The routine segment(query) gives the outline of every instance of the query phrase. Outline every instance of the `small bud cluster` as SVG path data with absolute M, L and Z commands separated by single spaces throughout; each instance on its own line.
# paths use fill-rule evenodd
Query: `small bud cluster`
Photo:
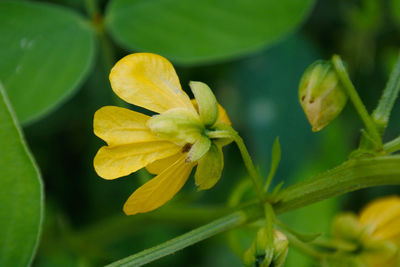
M 268 237 L 266 228 L 261 228 L 257 233 L 256 237 L 249 249 L 245 252 L 243 260 L 244 264 L 249 267 L 267 267 L 271 266 L 278 267 L 283 267 L 288 251 L 288 247 L 289 243 L 285 235 L 277 230 L 274 231 L 274 235 L 273 248 L 271 249 L 268 248 Z

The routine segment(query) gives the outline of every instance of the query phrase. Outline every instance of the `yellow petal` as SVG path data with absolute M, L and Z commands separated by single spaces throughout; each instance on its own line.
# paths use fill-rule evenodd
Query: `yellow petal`
M 391 221 L 387 222 L 383 228 L 379 228 L 374 234 L 374 236 L 380 239 L 391 240 L 397 244 L 400 245 L 400 214 L 397 214 L 397 217 L 394 217 Z
M 108 145 L 113 146 L 117 145 L 144 142 L 157 141 L 161 139 L 153 134 L 146 124 L 151 117 L 146 115 L 123 108 L 112 106 L 106 106 L 96 111 L 94 118 L 94 132 L 97 136 L 106 141 Z
M 195 164 L 185 162 L 186 155 L 181 153 L 181 157 L 177 161 L 154 178 L 137 189 L 128 199 L 123 208 L 124 212 L 128 215 L 133 215 L 139 213 L 143 213 L 151 211 L 161 206 L 171 199 L 182 187 L 188 178 L 192 169 Z
M 158 174 L 162 172 L 162 171 L 166 169 L 174 163 L 180 158 L 182 157 L 182 153 L 180 152 L 178 152 L 178 153 L 166 158 L 161 159 L 153 162 L 147 165 L 146 168 L 151 174 Z
M 166 141 L 158 141 L 156 142 L 151 142 L 130 144 L 118 146 L 104 146 L 100 148 L 94 159 L 94 167 L 98 175 L 105 179 L 113 179 L 125 176 L 138 170 L 157 160 L 168 157 L 175 154 L 182 149 L 181 147 Z
M 365 207 L 362 211 L 360 215 L 360 223 L 368 227 L 373 234 L 374 235 L 380 235 L 381 230 L 382 232 L 391 231 L 391 230 L 387 228 L 393 221 L 397 222 L 397 228 L 400 228 L 400 197 L 396 196 L 387 197 L 381 198 L 372 202 Z M 387 235 L 387 233 L 384 234 Z
M 229 125 L 231 125 L 231 122 L 229 118 L 225 109 L 219 104 L 218 105 L 218 115 L 217 122 L 223 122 Z
M 117 95 L 124 100 L 132 104 L 160 113 L 170 109 L 179 107 L 194 110 L 189 98 L 186 93 L 182 90 L 178 77 L 171 63 L 163 57 L 155 54 L 147 53 L 136 53 L 127 56 L 118 61 L 111 71 L 110 76 L 110 80 L 112 88 Z

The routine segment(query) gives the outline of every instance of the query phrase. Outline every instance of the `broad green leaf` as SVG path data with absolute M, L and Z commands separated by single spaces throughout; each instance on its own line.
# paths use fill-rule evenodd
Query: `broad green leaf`
M 112 0 L 106 12 L 106 26 L 116 40 L 122 45 L 130 50 L 155 52 L 181 63 L 191 64 L 208 62 L 234 58 L 263 48 L 273 43 L 289 32 L 294 30 L 304 19 L 309 12 L 313 4 L 314 0 L 255 0 L 251 1 L 235 0 L 155 0 L 151 1 L 145 0 Z
M 19 120 L 23 123 L 30 122 L 44 115 L 53 109 L 73 93 L 79 86 L 90 69 L 94 52 L 94 36 L 89 24 L 82 19 L 79 15 L 66 9 L 52 5 L 19 1 L 1 1 L 0 6 L 0 79 L 3 83 Z
M 0 266 L 28 266 L 31 262 L 37 246 L 43 214 L 43 190 L 39 171 L 26 145 L 15 115 L 12 110 L 4 89 L 0 86 L 0 144 L 1 148 L 0 163 Z

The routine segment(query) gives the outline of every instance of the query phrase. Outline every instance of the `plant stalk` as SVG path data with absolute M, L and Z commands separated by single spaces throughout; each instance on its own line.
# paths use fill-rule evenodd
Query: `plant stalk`
M 388 185 L 400 185 L 400 155 L 362 159 L 352 159 L 333 169 L 309 179 L 297 183 L 281 191 L 278 197 L 279 201 L 273 205 L 274 212 L 279 214 L 303 207 L 325 199 L 337 196 L 353 191 L 368 187 Z M 130 256 L 108 265 L 113 267 L 118 266 L 140 266 L 175 252 L 217 234 L 254 221 L 265 216 L 264 211 L 261 209 L 258 201 L 251 201 L 240 210 L 219 219 L 157 246 Z
M 376 108 L 372 114 L 372 118 L 376 124 L 379 128 L 382 136 L 388 124 L 391 111 L 396 100 L 399 94 L 400 88 L 400 53 L 397 60 L 397 61 L 393 70 L 390 75 L 388 82 L 384 90 L 381 98 Z
M 371 118 L 363 103 L 356 90 L 348 75 L 345 67 L 339 55 L 334 55 L 332 58 L 332 62 L 341 82 L 347 93 L 355 108 L 362 120 L 369 134 L 376 143 L 380 146 L 382 142 L 381 137 L 378 131 L 374 122 Z

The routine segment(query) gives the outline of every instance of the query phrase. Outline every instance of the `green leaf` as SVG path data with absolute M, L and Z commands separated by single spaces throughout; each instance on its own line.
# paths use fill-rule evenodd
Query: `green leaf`
M 305 18 L 309 12 L 314 2 L 313 0 L 283 0 L 279 1 L 269 0 L 255 0 L 251 1 L 233 0 L 205 0 L 201 1 L 197 0 L 112 0 L 107 10 L 105 23 L 107 28 L 118 43 L 131 50 L 155 52 L 181 63 L 194 64 L 230 59 L 261 49 L 275 42 L 296 28 Z
M 0 266 L 28 266 L 31 262 L 37 246 L 43 215 L 43 190 L 39 171 L 26 145 L 14 113 L 8 100 L 5 91 L 0 84 L 0 144 L 1 148 L 0 161 L 0 256 Z
M 313 241 L 321 235 L 321 233 L 301 233 L 296 231 L 292 229 L 281 221 L 278 221 L 278 224 L 279 228 L 286 232 L 288 232 L 294 236 L 298 239 L 303 242 L 309 242 Z
M 279 141 L 279 137 L 277 137 L 274 142 L 272 149 L 271 156 L 271 160 L 269 173 L 267 179 L 267 181 L 264 188 L 266 192 L 267 191 L 268 191 L 270 185 L 273 178 L 274 177 L 280 162 L 281 158 L 281 147 Z
M 47 4 L 43 4 L 18 1 L 1 1 L 0 6 L 0 79 L 3 83 L 19 120 L 23 123 L 27 123 L 39 118 L 52 110 L 73 93 L 82 83 L 90 68 L 94 53 L 94 36 L 89 24 L 82 19 L 79 15 L 66 9 Z

